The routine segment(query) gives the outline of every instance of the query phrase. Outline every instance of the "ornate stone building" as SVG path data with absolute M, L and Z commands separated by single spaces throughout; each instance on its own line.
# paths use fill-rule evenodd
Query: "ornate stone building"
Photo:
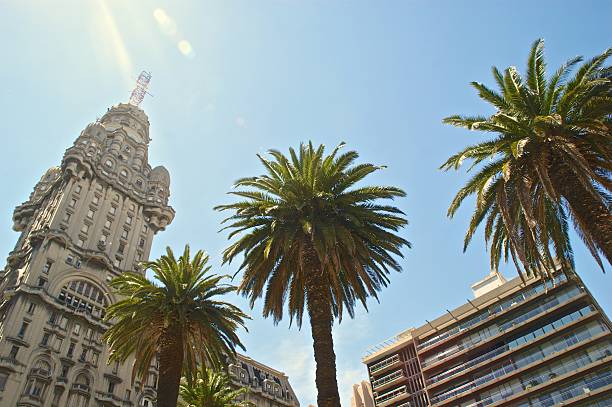
M 131 363 L 107 365 L 108 350 L 100 340 L 108 326 L 103 321 L 105 307 L 117 300 L 107 285 L 112 278 L 126 271 L 144 272 L 137 265 L 148 258 L 153 237 L 174 219 L 174 211 L 168 204 L 170 177 L 165 167 L 151 168 L 148 162 L 149 126 L 148 118 L 139 107 L 128 104 L 120 104 L 109 109 L 102 118 L 86 127 L 65 154 L 60 167 L 50 168 L 35 187 L 28 201 L 17 207 L 13 215 L 14 229 L 21 234 L 0 275 L 0 406 L 43 407 L 153 406 L 157 370 L 153 365 L 146 382 L 131 384 Z
M 257 407 L 299 407 L 299 402 L 290 384 L 287 376 L 283 373 L 241 354 L 237 354 L 236 359 L 229 364 L 229 372 L 233 383 L 237 388 L 241 387 L 245 387 L 249 389 L 249 393 L 246 395 L 245 399 Z

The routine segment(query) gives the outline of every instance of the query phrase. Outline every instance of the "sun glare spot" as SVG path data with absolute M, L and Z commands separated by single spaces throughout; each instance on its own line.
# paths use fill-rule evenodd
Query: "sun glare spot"
M 153 11 L 153 16 L 162 32 L 167 35 L 172 36 L 176 35 L 177 31 L 177 26 L 175 21 L 161 8 L 158 8 Z
M 194 55 L 193 49 L 189 41 L 185 40 L 180 40 L 177 45 L 180 52 L 184 55 L 188 57 L 193 57 Z

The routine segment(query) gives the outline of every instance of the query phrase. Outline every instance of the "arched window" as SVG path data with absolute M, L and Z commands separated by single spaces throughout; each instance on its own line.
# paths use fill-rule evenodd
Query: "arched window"
M 127 170 L 123 169 L 120 171 L 120 175 L 123 177 L 127 177 L 128 175 L 128 174 Z
M 34 368 L 39 374 L 46 375 L 50 375 L 51 373 L 51 368 L 50 364 L 46 361 L 41 359 L 42 360 L 39 360 L 35 363 Z
M 83 312 L 96 318 L 103 318 L 105 314 L 105 308 L 108 303 L 105 293 L 94 285 L 84 280 L 73 280 L 63 286 L 58 296 L 58 300 L 70 308 L 75 309 L 79 312 Z
M 105 165 L 110 168 L 114 167 L 113 166 L 113 161 L 109 159 L 108 158 L 105 162 Z
M 75 383 L 82 384 L 80 385 L 90 386 L 90 380 L 84 373 L 78 375 L 75 381 Z

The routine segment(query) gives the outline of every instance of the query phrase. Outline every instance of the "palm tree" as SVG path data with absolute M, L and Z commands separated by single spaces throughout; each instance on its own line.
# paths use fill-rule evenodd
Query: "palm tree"
M 528 59 L 526 81 L 522 78 L 514 67 L 507 68 L 503 74 L 495 67 L 491 71 L 501 91 L 495 91 L 480 83 L 472 82 L 480 97 L 494 107 L 496 112 L 488 117 L 451 116 L 444 119 L 445 123 L 468 129 L 494 133 L 494 138 L 468 147 L 451 157 L 440 167 L 445 170 L 459 168 L 466 159 L 472 161 L 471 169 L 477 166 L 478 172 L 459 190 L 449 208 L 448 215 L 452 218 L 466 197 L 476 195 L 476 206 L 464 241 L 464 251 L 481 222 L 485 221 L 485 239 L 490 242 L 491 266 L 497 268 L 501 259 L 512 258 L 522 276 L 520 262 L 528 273 L 544 274 L 558 262 L 564 267 L 573 267 L 573 256 L 568 234 L 568 219 L 573 220 L 574 227 L 602 269 L 605 269 L 600 254 L 612 262 L 612 120 L 612 92 L 611 69 L 603 65 L 612 52 L 612 48 L 582 64 L 573 76 L 568 79 L 569 72 L 583 60 L 579 56 L 564 63 L 552 76 L 547 77 L 544 59 L 544 43 L 540 38 L 533 45 Z
M 182 401 L 178 406 L 185 407 L 250 407 L 254 404 L 240 399 L 250 391 L 244 387 L 236 389 L 232 386 L 230 379 L 227 375 L 201 365 L 197 371 L 195 376 L 192 381 L 185 377 L 181 380 L 180 391 L 180 397 Z
M 127 272 L 112 280 L 110 284 L 121 299 L 107 308 L 106 321 L 114 325 L 104 334 L 111 351 L 111 359 L 124 363 L 131 354 L 135 356 L 132 380 L 137 376 L 142 378 L 147 372 L 155 355 L 159 353 L 158 407 L 176 407 L 182 370 L 185 366 L 188 376 L 195 371 L 199 362 L 205 362 L 217 367 L 224 363 L 226 355 L 234 355 L 236 346 L 244 349 L 236 333 L 237 329 L 243 326 L 248 317 L 239 308 L 215 298 L 235 291 L 236 287 L 221 283 L 227 276 L 211 275 L 207 255 L 199 250 L 191 260 L 189 246 L 185 246 L 183 254 L 177 260 L 170 248 L 156 261 L 144 263 L 145 270 L 151 270 L 159 285 L 149 280 L 142 274 Z
M 370 295 L 378 300 L 378 292 L 389 283 L 388 275 L 391 269 L 399 271 L 401 267 L 392 255 L 402 256 L 400 248 L 410 243 L 395 233 L 407 223 L 401 211 L 397 207 L 379 204 L 378 199 L 391 199 L 406 195 L 400 188 L 380 186 L 354 186 L 368 175 L 382 168 L 371 164 L 352 165 L 359 155 L 353 151 L 338 155 L 341 144 L 326 156 L 322 145 L 315 149 L 310 143 L 300 146 L 299 153 L 290 147 L 290 158 L 275 150 L 270 150 L 271 160 L 258 156 L 268 174 L 238 180 L 234 186 L 241 189 L 230 193 L 241 198 L 238 202 L 220 206 L 215 209 L 234 211 L 224 222 L 229 222 L 230 238 L 240 234 L 239 239 L 224 251 L 224 262 L 230 262 L 241 253 L 245 256 L 239 269 L 244 272 L 238 291 L 250 299 L 251 308 L 257 299 L 264 296 L 263 315 L 272 317 L 276 324 L 281 320 L 286 299 L 291 322 L 295 319 L 300 329 L 305 306 L 310 320 L 316 366 L 316 381 L 319 407 L 340 406 L 332 334 L 334 318 L 341 319 L 345 309 L 352 318 L 357 300 L 367 309 L 366 300 Z

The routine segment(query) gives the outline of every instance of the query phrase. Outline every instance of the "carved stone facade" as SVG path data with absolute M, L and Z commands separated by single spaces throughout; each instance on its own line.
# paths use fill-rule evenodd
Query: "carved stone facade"
M 109 109 L 102 118 L 86 127 L 65 154 L 60 167 L 50 168 L 35 187 L 27 202 L 17 207 L 13 215 L 14 230 L 21 233 L 14 250 L 9 254 L 6 267 L 0 273 L 0 406 L 35 407 L 153 406 L 158 371 L 153 365 L 146 382 L 131 384 L 131 363 L 107 365 L 108 350 L 100 338 L 108 327 L 103 320 L 105 306 L 117 300 L 107 285 L 112 278 L 126 271 L 143 272 L 137 264 L 148 259 L 153 236 L 173 221 L 175 211 L 168 205 L 170 176 L 164 167 L 151 168 L 148 162 L 149 126 L 148 118 L 140 108 L 127 104 L 120 104 Z
M 241 354 L 237 354 L 237 358 L 229 364 L 229 372 L 233 383 L 237 388 L 242 387 L 248 388 L 249 392 L 244 399 L 250 402 L 257 407 L 299 407 L 299 402 L 289 382 L 289 378 L 283 373 Z

